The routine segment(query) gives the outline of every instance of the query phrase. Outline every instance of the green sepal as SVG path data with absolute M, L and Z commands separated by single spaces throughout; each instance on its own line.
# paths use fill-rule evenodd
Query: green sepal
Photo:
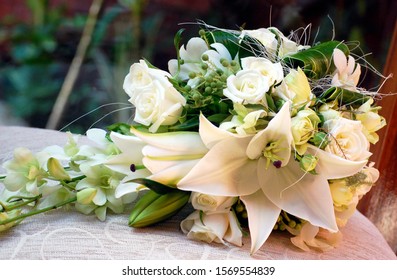
M 335 68 L 333 61 L 333 52 L 335 48 L 337 48 L 344 52 L 347 55 L 349 55 L 349 50 L 348 46 L 341 42 L 337 41 L 330 41 L 321 43 L 312 47 L 290 55 L 288 55 L 283 59 L 286 64 L 294 68 L 301 67 L 307 77 L 314 79 L 318 79 L 323 77 L 333 72 Z
M 318 98 L 319 99 L 326 102 L 337 100 L 339 105 L 348 105 L 354 107 L 358 107 L 367 102 L 371 97 L 367 95 L 365 95 L 359 92 L 356 92 L 341 88 L 337 87 L 331 87 L 320 95 Z
M 166 185 L 150 179 L 144 178 L 138 178 L 127 181 L 128 182 L 132 182 L 140 184 L 145 186 L 151 190 L 161 195 L 166 194 L 168 193 L 176 190 L 176 188 Z
M 176 189 L 172 191 L 162 195 L 150 190 L 142 196 L 140 200 L 137 202 L 130 215 L 128 225 L 136 228 L 149 226 L 154 224 L 165 220 L 177 213 L 182 207 L 184 207 L 189 200 L 190 196 L 190 192 L 187 192 Z

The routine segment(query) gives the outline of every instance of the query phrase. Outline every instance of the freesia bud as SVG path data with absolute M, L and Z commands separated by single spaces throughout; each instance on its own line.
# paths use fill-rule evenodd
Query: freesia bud
M 164 220 L 170 217 L 179 211 L 188 201 L 190 196 L 190 192 L 180 191 L 176 189 L 168 193 L 162 195 L 150 190 L 139 200 L 133 209 L 129 218 L 129 226 L 136 227 L 143 227 L 151 225 Z
M 50 157 L 47 163 L 48 172 L 49 172 L 51 176 L 55 177 L 56 179 L 63 180 L 68 180 L 72 179 L 70 177 L 57 159 Z

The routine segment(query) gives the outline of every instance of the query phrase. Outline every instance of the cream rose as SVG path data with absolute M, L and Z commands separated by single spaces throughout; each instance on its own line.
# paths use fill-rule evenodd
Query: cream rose
M 191 196 L 191 203 L 194 208 L 194 209 L 199 210 L 206 212 L 228 212 L 230 208 L 234 203 L 237 199 L 233 197 L 215 196 L 201 193 L 193 192 Z
M 275 34 L 269 30 L 265 28 L 258 28 L 260 29 L 252 30 L 243 30 L 241 34 L 241 38 L 247 35 L 257 40 L 266 48 L 267 52 L 274 55 L 276 54 L 277 46 L 277 39 Z
M 327 151 L 331 153 L 347 159 L 349 160 L 356 161 L 364 160 L 368 159 L 371 154 L 369 151 L 369 143 L 363 131 L 362 125 L 360 121 L 355 121 L 341 117 L 337 119 L 332 119 L 324 122 L 323 128 L 330 134 L 329 138 L 330 142 L 325 149 Z
M 260 104 L 267 105 L 265 95 L 269 90 L 269 78 L 262 75 L 259 71 L 251 70 L 240 70 L 236 75 L 232 75 L 227 78 L 227 88 L 223 90 L 223 94 L 231 100 L 236 103 L 245 104 Z
M 195 211 L 184 220 L 181 223 L 181 227 L 182 231 L 186 234 L 188 238 L 203 241 L 209 243 L 213 242 L 220 243 L 224 243 L 224 239 L 228 242 L 238 246 L 242 246 L 242 233 L 238 225 L 237 219 L 235 215 L 231 210 L 226 213 L 212 213 L 208 214 L 202 213 L 200 215 L 200 211 Z
M 182 112 L 183 107 L 186 103 L 186 99 L 169 83 L 162 83 L 158 80 L 154 80 L 151 85 L 140 90 L 136 95 L 135 99 L 131 98 L 129 101 L 136 107 L 135 116 L 134 120 L 137 122 L 147 126 L 152 125 L 149 129 L 150 132 L 156 132 L 161 125 L 171 125 L 177 122 Z
M 140 91 L 144 89 L 152 86 L 154 81 L 158 80 L 165 84 L 169 83 L 167 77 L 170 77 L 170 74 L 164 71 L 158 69 L 150 68 L 144 60 L 140 60 L 140 63 L 134 63 L 130 68 L 129 72 L 124 79 L 123 88 L 130 97 L 130 101 L 133 103 L 136 97 L 140 92 Z

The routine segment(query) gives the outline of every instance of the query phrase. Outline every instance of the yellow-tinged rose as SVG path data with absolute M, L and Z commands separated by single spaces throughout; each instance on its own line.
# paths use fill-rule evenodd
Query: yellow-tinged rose
M 302 104 L 307 102 L 310 101 L 311 91 L 309 83 L 307 78 L 305 74 L 299 66 L 297 70 L 293 69 L 292 68 L 290 72 L 285 78 L 285 82 L 289 91 L 292 91 L 295 95 L 292 100 L 294 104 L 299 105 L 297 104 Z
M 320 119 L 314 111 L 310 109 L 306 109 L 298 112 L 296 116 L 292 118 L 291 123 L 291 128 L 295 146 L 295 148 L 299 154 L 303 155 L 306 151 L 308 140 L 313 137 L 317 130 L 317 127 L 320 121 Z
M 349 205 L 352 201 L 354 196 L 354 193 L 350 187 L 349 187 L 344 179 L 339 179 L 341 180 L 335 180 L 330 183 L 330 189 L 334 204 L 338 207 L 345 206 Z

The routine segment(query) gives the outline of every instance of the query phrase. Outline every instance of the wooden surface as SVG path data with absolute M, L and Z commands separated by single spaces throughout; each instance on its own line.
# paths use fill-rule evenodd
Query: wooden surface
M 370 159 L 375 161 L 381 175 L 379 180 L 369 193 L 363 198 L 359 205 L 358 209 L 374 223 L 382 233 L 394 252 L 397 254 L 397 21 L 396 21 L 393 35 L 384 71 L 384 75 L 388 75 L 393 72 L 394 77 L 390 79 L 385 83 L 380 92 L 386 94 L 395 93 L 385 97 L 378 104 L 383 107 L 380 113 L 387 119 L 387 126 L 379 132 L 380 140 L 372 150 L 374 154 Z

